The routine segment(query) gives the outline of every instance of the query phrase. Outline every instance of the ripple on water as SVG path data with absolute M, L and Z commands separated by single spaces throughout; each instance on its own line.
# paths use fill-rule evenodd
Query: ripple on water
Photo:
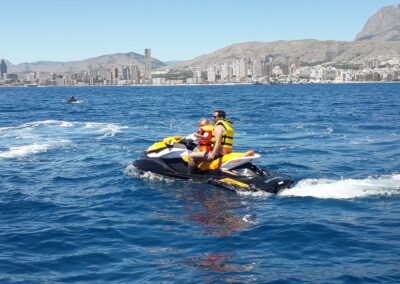
M 373 282 L 397 283 L 400 279 L 398 268 L 400 251 L 399 232 L 400 208 L 398 203 L 400 188 L 398 153 L 400 139 L 398 107 L 400 103 L 396 84 L 375 84 L 313 85 L 144 87 L 20 88 L 0 88 L 0 131 L 0 282 L 12 283 L 95 282 L 143 283 L 246 282 L 308 282 L 312 283 Z M 235 150 L 242 151 L 252 149 L 261 154 L 257 165 L 294 176 L 297 182 L 294 187 L 275 195 L 260 193 L 236 193 L 202 183 L 174 180 L 150 173 L 141 173 L 131 165 L 152 142 L 173 135 L 185 135 L 197 131 L 196 121 L 201 117 L 211 117 L 213 110 L 224 108 L 235 126 Z M 79 97 L 81 104 L 66 104 L 64 100 L 72 96 Z

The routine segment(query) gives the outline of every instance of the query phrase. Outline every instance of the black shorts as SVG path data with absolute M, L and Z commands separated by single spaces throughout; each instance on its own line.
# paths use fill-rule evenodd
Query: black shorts
M 220 153 L 217 153 L 214 159 L 215 160 L 216 159 L 218 159 L 224 156 Z M 213 151 L 206 151 L 204 155 L 204 158 L 207 158 L 208 154 L 212 152 Z

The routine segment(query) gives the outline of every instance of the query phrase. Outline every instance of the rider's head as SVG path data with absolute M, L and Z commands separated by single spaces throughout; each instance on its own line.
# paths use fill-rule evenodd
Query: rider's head
M 198 126 L 201 127 L 207 125 L 211 124 L 210 123 L 210 122 L 209 120 L 205 118 L 201 118 L 198 122 Z
M 214 122 L 215 122 L 221 119 L 225 119 L 226 115 L 225 111 L 223 110 L 215 110 L 213 114 L 213 118 Z

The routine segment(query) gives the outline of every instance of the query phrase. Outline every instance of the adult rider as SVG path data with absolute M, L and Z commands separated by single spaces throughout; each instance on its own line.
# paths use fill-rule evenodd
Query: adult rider
M 212 141 L 213 147 L 213 151 L 201 152 L 194 152 L 189 155 L 188 168 L 190 174 L 196 171 L 196 165 L 201 162 L 206 161 L 210 162 L 232 152 L 233 144 L 233 140 L 234 130 L 231 125 L 230 121 L 226 120 L 226 115 L 225 111 L 221 110 L 215 110 L 213 116 L 214 124 Z

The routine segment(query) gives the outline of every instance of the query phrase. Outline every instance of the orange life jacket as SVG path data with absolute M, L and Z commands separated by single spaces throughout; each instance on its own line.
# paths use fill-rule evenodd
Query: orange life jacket
M 206 125 L 199 128 L 198 133 L 200 135 L 204 135 L 205 133 L 209 133 L 208 134 L 207 138 L 203 139 L 202 138 L 198 139 L 198 150 L 202 152 L 208 151 L 212 151 L 212 142 L 213 126 L 211 125 Z

